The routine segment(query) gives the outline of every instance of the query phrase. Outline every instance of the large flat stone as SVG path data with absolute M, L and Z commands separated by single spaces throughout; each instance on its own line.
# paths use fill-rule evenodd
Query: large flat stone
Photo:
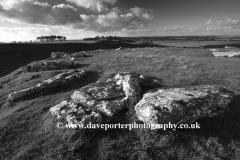
M 208 50 L 212 51 L 214 56 L 217 57 L 240 57 L 240 49 L 236 47 L 226 46 L 224 47 L 226 48 L 216 48 L 210 49 Z
M 213 55 L 216 57 L 240 57 L 240 52 L 213 52 Z
M 138 79 L 129 73 L 119 73 L 113 78 L 109 79 L 105 82 L 101 82 L 92 84 L 82 88 L 74 92 L 72 96 L 74 103 L 83 105 L 92 110 L 110 117 L 117 113 L 121 110 L 126 107 L 134 106 L 138 101 L 140 97 L 140 94 L 141 90 L 138 83 Z
M 175 124 L 186 123 L 191 123 L 202 117 L 209 117 L 217 115 L 223 112 L 228 109 L 229 109 L 229 105 L 232 101 L 232 93 L 221 88 L 216 86 L 195 86 L 197 87 L 181 88 L 163 89 L 159 89 L 155 91 L 151 91 L 145 94 L 142 99 L 135 107 L 136 115 L 139 120 L 147 124 L 162 124 L 170 122 Z

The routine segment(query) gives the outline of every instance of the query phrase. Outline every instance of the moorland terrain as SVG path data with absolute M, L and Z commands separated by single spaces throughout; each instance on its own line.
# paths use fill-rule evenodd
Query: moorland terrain
M 240 97 L 240 59 L 236 58 L 214 57 L 212 53 L 208 48 L 221 47 L 228 45 L 239 47 L 239 41 L 213 41 L 207 40 L 203 43 L 198 41 L 190 41 L 172 40 L 166 45 L 167 41 L 160 41 L 156 42 L 152 45 L 120 43 L 112 43 L 108 44 L 96 43 L 59 43 L 19 44 L 0 44 L 0 159 L 6 160 L 31 159 L 47 160 L 96 159 L 102 160 L 111 159 L 117 160 L 128 159 L 143 159 L 141 160 L 159 159 L 240 159 Z M 88 84 L 98 81 L 104 81 L 120 72 L 130 72 L 148 76 L 157 79 L 159 83 L 155 86 L 148 86 L 148 89 L 165 87 L 169 88 L 205 85 L 218 85 L 234 92 L 235 96 L 230 110 L 218 116 L 209 118 L 203 118 L 198 120 L 202 129 L 191 130 L 185 129 L 174 131 L 171 130 L 163 131 L 162 130 L 151 132 L 122 130 L 118 129 L 105 131 L 99 130 L 80 131 L 76 133 L 72 130 L 62 131 L 58 129 L 48 130 L 49 109 L 55 105 L 70 97 L 74 91 Z M 7 96 L 11 93 L 35 85 L 42 81 L 65 71 L 66 70 L 59 70 L 35 72 L 23 72 L 22 67 L 34 61 L 45 60 L 50 59 L 50 52 L 65 52 L 70 53 L 82 51 L 94 51 L 90 52 L 88 57 L 75 59 L 77 61 L 82 64 L 80 70 L 91 71 L 91 73 L 82 84 L 77 83 L 57 89 L 51 92 L 42 93 L 36 97 L 31 98 L 16 102 L 7 102 Z M 119 50 L 114 50 L 119 47 L 123 47 Z M 203 45 L 194 46 L 199 43 Z

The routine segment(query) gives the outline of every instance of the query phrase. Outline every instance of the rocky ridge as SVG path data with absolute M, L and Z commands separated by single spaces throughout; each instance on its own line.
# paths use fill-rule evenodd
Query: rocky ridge
M 63 85 L 67 85 L 79 80 L 83 78 L 86 74 L 86 72 L 85 71 L 71 70 L 70 71 L 59 74 L 56 76 L 43 81 L 40 83 L 32 87 L 28 88 L 18 91 L 12 93 L 8 95 L 8 101 L 16 101 L 36 93 L 42 91 L 52 88 L 57 87 Z
M 51 58 L 56 59 L 66 59 L 77 58 L 81 58 L 88 57 L 88 56 L 90 52 L 85 51 L 81 51 L 81 52 L 72 53 L 58 52 L 52 52 L 50 55 Z
M 90 121 L 92 123 L 96 122 L 100 123 L 104 116 L 111 120 L 111 118 L 122 110 L 127 107 L 131 109 L 134 108 L 137 119 L 147 124 L 162 124 L 170 122 L 171 123 L 179 124 L 183 123 L 188 124 L 192 123 L 200 118 L 206 117 L 210 117 L 218 115 L 229 109 L 233 98 L 233 93 L 217 86 L 198 86 L 186 88 L 176 88 L 151 90 L 144 94 L 142 99 L 140 100 L 141 89 L 139 85 L 141 78 L 136 78 L 130 73 L 118 73 L 115 77 L 103 82 L 99 82 L 88 85 L 76 91 L 72 94 L 70 102 L 64 101 L 58 105 L 55 106 L 50 109 L 51 113 L 61 119 L 64 117 L 69 124 L 73 123 L 69 118 L 73 117 L 75 124 L 86 124 Z M 80 118 L 77 122 L 78 112 L 80 113 L 82 118 Z M 73 114 L 69 117 L 68 112 Z M 78 105 L 80 109 L 75 109 Z M 86 113 L 86 109 L 91 112 Z
M 23 67 L 23 71 L 26 72 L 36 72 L 45 71 L 56 70 L 73 69 L 79 65 L 73 61 L 65 61 L 61 60 L 63 61 L 51 61 L 41 62 L 37 62 L 31 63 Z

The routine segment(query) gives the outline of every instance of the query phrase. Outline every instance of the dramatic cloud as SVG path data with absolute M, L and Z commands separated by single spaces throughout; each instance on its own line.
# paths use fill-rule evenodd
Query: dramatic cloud
M 104 10 L 108 10 L 105 6 L 105 4 L 109 4 L 113 5 L 119 0 L 66 0 L 66 1 L 76 4 L 78 6 L 93 10 L 94 12 L 94 10 L 100 12 Z
M 84 14 L 76 8 L 67 4 L 60 4 L 52 6 L 47 3 L 31 0 L 0 0 L 0 16 L 3 17 L 2 21 L 6 21 L 11 22 L 16 24 L 19 23 L 48 25 L 49 26 L 59 26 L 57 25 L 66 26 L 75 29 L 83 29 L 88 31 L 105 32 L 119 31 L 121 30 L 126 31 L 130 29 L 135 29 L 144 27 L 152 20 L 154 16 L 148 11 L 144 9 L 136 7 L 128 10 L 123 11 L 116 7 L 108 10 L 103 13 L 99 14 L 90 15 Z M 101 4 L 98 6 L 99 12 L 101 7 L 104 7 L 104 3 L 115 4 L 118 0 L 89 0 L 82 3 L 84 0 L 82 1 L 75 1 L 79 5 L 83 4 L 87 8 L 93 9 L 97 4 Z M 96 1 L 98 3 L 92 3 Z
M 74 23 L 80 23 L 82 20 L 78 13 L 77 14 L 77 9 L 69 5 L 63 4 L 56 5 L 54 6 L 50 6 L 47 2 L 43 3 L 39 2 L 40 1 L 28 0 L 0 0 L 0 15 L 1 15 L 6 18 L 10 19 L 14 19 L 19 21 L 28 23 L 33 24 L 55 25 L 64 25 Z
M 112 31 L 121 30 L 136 29 L 140 27 L 144 27 L 149 22 L 153 19 L 153 15 L 147 12 L 146 10 L 137 7 L 135 8 L 131 8 L 129 12 L 125 13 L 123 13 L 117 8 L 112 9 L 109 13 L 100 15 L 88 15 L 82 14 L 80 15 L 83 21 L 81 24 L 77 24 L 72 27 L 76 28 L 85 28 L 88 30 L 92 30 L 100 32 Z

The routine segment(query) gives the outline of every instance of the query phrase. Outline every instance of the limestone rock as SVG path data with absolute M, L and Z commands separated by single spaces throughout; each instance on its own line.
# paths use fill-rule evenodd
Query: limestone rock
M 140 97 L 140 88 L 138 84 L 138 80 L 137 77 L 129 73 L 119 73 L 113 78 L 109 79 L 105 82 L 99 82 L 91 84 L 76 91 L 73 94 L 70 101 L 64 101 L 50 109 L 51 114 L 56 116 L 64 124 L 81 126 L 85 126 L 91 122 L 93 124 L 99 124 L 103 122 L 103 117 L 112 117 L 121 110 L 125 107 L 133 107 L 138 101 Z
M 63 59 L 69 56 L 69 54 L 64 52 L 52 52 L 50 56 L 52 57 L 50 58 L 59 59 Z
M 101 115 L 82 106 L 78 104 L 75 104 L 71 102 L 65 101 L 64 101 L 59 104 L 55 106 L 50 108 L 50 111 L 52 115 L 56 115 L 58 119 L 62 122 L 63 125 L 68 124 L 68 126 L 73 126 L 75 125 L 74 129 L 76 126 L 80 129 L 84 129 L 80 127 L 86 127 L 86 125 L 90 123 L 90 122 L 94 124 L 98 124 L 102 123 L 102 117 Z
M 210 49 L 208 50 L 212 51 L 214 56 L 217 57 L 240 57 L 240 49 L 236 47 L 227 46 L 224 48 Z
M 36 85 L 32 87 L 21 90 L 13 93 L 8 96 L 8 101 L 15 101 L 27 96 L 29 96 L 40 91 L 41 91 L 59 86 L 69 84 L 77 80 L 82 79 L 86 74 L 86 72 L 85 71 L 71 70 L 70 71 L 62 73 L 54 77 L 43 81 L 43 82 Z
M 218 49 L 209 49 L 209 51 L 218 52 L 220 50 Z
M 113 78 L 109 79 L 105 82 L 100 82 L 88 85 L 74 92 L 72 96 L 74 103 L 83 105 L 84 106 L 92 110 L 105 115 L 109 117 L 111 117 L 117 113 L 121 110 L 126 107 L 134 106 L 138 101 L 140 97 L 140 94 L 141 90 L 139 86 L 138 81 L 134 76 L 129 73 L 119 73 Z
M 228 109 L 230 104 L 232 100 L 232 93 L 221 88 L 216 86 L 198 86 L 194 87 L 184 88 L 162 89 L 158 89 L 157 91 L 152 91 L 145 94 L 142 99 L 135 107 L 136 115 L 139 120 L 147 124 L 162 124 L 170 122 L 175 124 L 186 123 L 191 123 L 202 117 L 209 117 L 217 115 Z
M 72 54 L 71 57 L 76 58 L 82 58 L 87 57 L 87 53 L 88 54 L 86 51 L 80 51 L 82 52 L 77 52 Z
M 240 57 L 240 52 L 213 52 L 214 56 L 217 57 Z
M 29 64 L 23 67 L 23 71 L 28 72 L 35 72 L 44 71 L 55 70 L 72 69 L 76 67 L 78 65 L 76 64 L 72 61 L 47 61 L 45 62 L 37 62 Z
M 77 58 L 81 58 L 88 57 L 88 54 L 91 53 L 86 51 L 82 51 L 80 52 L 71 53 L 59 52 L 52 52 L 50 56 L 52 57 L 50 58 L 59 59 L 66 59 Z

